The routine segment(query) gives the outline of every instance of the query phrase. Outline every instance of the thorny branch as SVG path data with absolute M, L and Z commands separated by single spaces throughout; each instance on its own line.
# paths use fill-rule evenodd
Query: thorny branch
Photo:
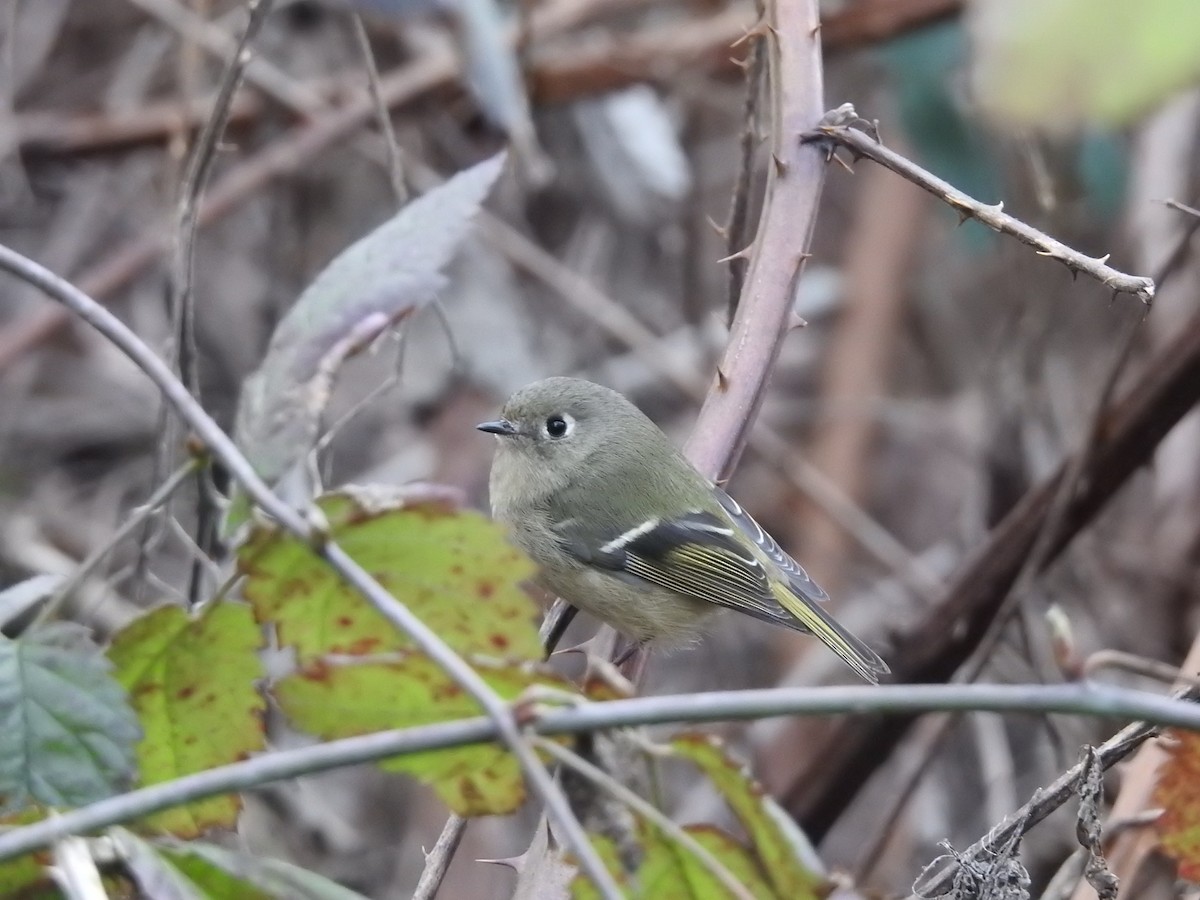
M 801 134 L 801 142 L 825 145 L 831 159 L 838 145 L 849 149 L 855 157 L 866 157 L 894 172 L 942 200 L 956 210 L 963 220 L 973 218 L 998 232 L 1010 235 L 1043 255 L 1062 262 L 1073 275 L 1081 271 L 1118 293 L 1131 294 L 1148 305 L 1155 296 L 1155 282 L 1147 277 L 1127 274 L 1107 266 L 1108 256 L 1091 258 L 1003 211 L 1003 202 L 987 206 L 885 146 L 875 135 L 862 128 L 866 124 L 875 132 L 875 126 L 860 119 L 850 103 L 828 112 L 819 126 Z
M 818 4 L 813 0 L 767 2 L 765 21 L 758 27 L 766 32 L 759 50 L 766 58 L 766 81 L 770 104 L 763 104 L 771 130 L 771 158 L 762 209 L 754 242 L 740 252 L 750 260 L 726 348 L 687 445 L 686 455 L 701 472 L 721 482 L 736 465 L 760 407 L 781 342 L 788 329 L 796 282 L 808 253 L 824 179 L 822 156 L 792 137 L 813 127 L 823 113 L 823 71 Z
M 197 229 L 197 210 L 216 158 L 218 145 L 227 125 L 233 101 L 251 58 L 250 48 L 272 10 L 273 0 L 249 0 L 247 23 L 222 74 L 212 111 L 198 135 L 181 180 L 176 216 L 170 280 L 170 307 L 180 379 L 194 397 L 199 397 L 200 380 L 193 291 L 195 246 Z M 219 510 L 206 469 L 197 472 L 196 528 L 197 542 L 202 550 L 209 551 L 214 541 Z M 202 561 L 198 558 L 193 561 L 188 593 L 189 605 L 195 605 L 200 599 Z M 159 481 L 158 472 L 166 468 L 166 455 L 173 440 L 169 437 L 160 443 L 154 481 Z M 139 553 L 138 568 L 142 574 L 147 564 L 146 546 L 150 534 L 146 530 Z M 172 435 L 165 405 L 160 412 L 158 433 Z

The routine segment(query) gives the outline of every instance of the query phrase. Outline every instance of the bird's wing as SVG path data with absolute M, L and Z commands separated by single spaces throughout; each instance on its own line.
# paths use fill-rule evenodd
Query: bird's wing
M 728 517 L 705 511 L 693 511 L 668 519 L 653 518 L 614 536 L 588 534 L 578 520 L 563 521 L 557 528 L 564 549 L 580 561 L 633 582 L 645 582 L 690 597 L 711 602 L 769 622 L 814 634 L 865 678 L 873 682 L 888 670 L 881 658 L 839 624 L 815 602 L 827 596 L 788 555 L 731 500 L 726 500 L 753 529 L 746 532 L 767 557 L 767 565 L 739 539 L 739 531 L 747 528 L 726 509 Z
M 790 587 L 798 596 L 814 602 L 824 602 L 829 599 L 827 593 L 813 581 L 804 568 L 782 549 L 772 537 L 731 497 L 719 487 L 713 486 L 713 494 L 731 520 L 776 566 L 785 577 Z

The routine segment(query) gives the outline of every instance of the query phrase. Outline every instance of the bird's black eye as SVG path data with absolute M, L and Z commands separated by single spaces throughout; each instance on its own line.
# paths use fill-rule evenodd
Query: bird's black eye
M 555 415 L 548 418 L 545 423 L 545 430 L 547 435 L 552 438 L 562 438 L 569 432 L 569 424 L 563 416 Z

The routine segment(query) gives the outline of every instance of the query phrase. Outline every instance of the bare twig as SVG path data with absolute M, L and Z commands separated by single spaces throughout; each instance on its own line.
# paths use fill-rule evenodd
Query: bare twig
M 434 900 L 464 834 L 469 820 L 457 814 L 451 814 L 447 821 L 434 846 L 425 856 L 425 865 L 411 900 Z
M 103 884 L 97 865 L 90 852 L 87 842 L 77 837 L 67 837 L 55 843 L 53 856 L 55 861 L 48 871 L 67 900 L 108 900 L 108 895 Z
M 181 380 L 194 395 L 198 390 L 194 325 L 194 307 L 192 295 L 197 207 L 215 160 L 218 145 L 227 124 L 232 103 L 251 57 L 249 49 L 270 13 L 274 0 L 247 0 L 248 19 L 246 26 L 234 46 L 220 83 L 212 110 L 197 138 L 183 175 L 177 208 L 171 274 L 171 306 L 178 346 Z
M 1142 719 L 1097 749 L 1103 766 L 1109 767 L 1154 733 L 1157 726 L 1176 726 L 1200 732 L 1200 704 L 1187 701 L 1200 694 L 1188 692 L 1174 697 L 1106 685 L 1076 683 L 1057 685 L 906 685 L 782 688 L 641 697 L 550 709 L 541 713 L 529 726 L 539 735 L 549 737 L 652 724 L 739 721 L 779 716 L 877 713 L 900 716 L 933 710 L 982 711 L 1034 714 L 1052 712 L 1101 717 Z M 377 733 L 266 753 L 257 757 L 119 795 L 54 817 L 0 833 L 0 861 L 46 846 L 65 835 L 84 833 L 215 795 L 245 790 L 272 782 L 379 759 L 505 739 L 494 718 L 477 718 Z M 1048 788 L 1037 793 L 1024 810 L 1027 815 L 1042 818 L 1072 795 L 1080 770 L 1077 766 Z M 979 852 L 986 842 L 1010 833 L 1003 823 L 969 852 Z
M 404 204 L 408 198 L 408 191 L 405 182 L 401 155 L 390 113 L 382 92 L 380 75 L 368 33 L 360 15 L 351 12 L 351 18 L 354 30 L 363 58 L 370 94 L 375 106 L 376 119 L 383 137 L 388 159 L 388 171 L 394 192 L 398 203 Z
M 226 434 L 195 400 L 167 365 L 121 321 L 77 288 L 17 252 L 0 244 L 0 267 L 46 292 L 106 337 L 149 377 L 216 460 L 220 461 L 255 504 L 275 519 L 288 532 L 303 541 L 342 578 L 470 694 L 493 721 L 502 740 L 510 748 L 561 833 L 565 845 L 576 855 L 581 869 L 605 897 L 616 898 L 621 894 L 545 766 L 523 738 L 511 708 L 460 655 L 390 593 L 327 535 L 318 521 L 314 510 L 297 511 L 274 494 Z
M 1200 210 L 1188 205 L 1174 199 L 1168 199 L 1163 203 L 1170 208 L 1188 215 L 1200 221 Z
M 1108 669 L 1116 669 L 1169 684 L 1177 683 L 1200 686 L 1200 676 L 1194 675 L 1181 668 L 1161 661 L 1131 653 L 1110 649 L 1105 649 L 1092 654 L 1084 661 L 1083 674 L 1087 677 L 1094 677 L 1096 673 Z
M 61 604 L 72 596 L 91 574 L 118 545 L 145 521 L 155 514 L 185 480 L 203 464 L 200 460 L 193 458 L 188 460 L 159 485 L 144 504 L 130 511 L 108 540 L 91 552 L 54 593 L 54 598 L 39 611 L 39 621 L 48 621 Z
M 878 138 L 855 126 L 863 124 L 850 105 L 846 105 L 830 113 L 826 122 L 801 135 L 802 142 L 824 144 L 832 157 L 835 146 L 844 146 L 857 156 L 866 157 L 889 169 L 942 200 L 956 210 L 963 219 L 974 218 L 996 231 L 1010 235 L 1043 255 L 1062 262 L 1072 273 L 1083 272 L 1118 293 L 1128 293 L 1149 304 L 1155 295 L 1155 282 L 1148 277 L 1130 275 L 1107 266 L 1108 256 L 1091 258 L 1003 211 L 1003 202 L 990 207 L 976 200 L 882 144 Z
M 197 207 L 215 161 L 218 145 L 227 125 L 232 103 L 251 59 L 250 48 L 270 13 L 274 0 L 248 0 L 246 26 L 234 45 L 221 79 L 211 113 L 197 137 L 182 177 L 176 213 L 170 280 L 170 308 L 181 380 L 195 398 L 199 396 L 198 350 L 195 336 L 194 267 Z M 211 550 L 219 509 L 205 470 L 197 472 L 197 539 L 203 556 Z M 193 563 L 187 595 L 192 606 L 200 601 L 202 562 L 198 557 Z M 160 442 L 156 470 L 163 471 L 172 440 Z M 145 554 L 143 550 L 138 567 L 144 567 Z M 170 435 L 170 426 L 159 430 Z
M 127 0 L 209 54 L 220 60 L 228 66 L 235 63 L 241 51 L 240 42 L 220 25 L 212 22 L 175 0 Z M 296 111 L 305 117 L 319 113 L 326 104 L 321 89 L 295 79 L 265 58 L 255 58 L 245 64 L 245 78 L 260 91 L 280 104 Z M 209 102 L 193 105 L 206 111 L 196 124 L 201 124 L 211 118 Z M 177 112 L 175 128 L 179 127 Z

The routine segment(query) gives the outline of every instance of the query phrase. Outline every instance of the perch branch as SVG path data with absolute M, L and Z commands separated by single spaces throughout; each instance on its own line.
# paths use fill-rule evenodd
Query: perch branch
M 1121 747 L 1127 752 L 1161 725 L 1200 731 L 1200 705 L 1184 699 L 1200 695 L 1187 692 L 1177 697 L 1095 683 L 1081 682 L 1055 685 L 905 685 L 780 688 L 642 697 L 591 703 L 539 712 L 530 725 L 535 734 L 550 737 L 653 724 L 740 721 L 780 716 L 854 714 L 910 715 L 930 711 L 981 711 L 1032 714 L 1054 713 L 1138 719 L 1099 749 L 1101 760 L 1117 761 Z M 64 835 L 85 833 L 216 795 L 247 790 L 273 782 L 380 759 L 505 739 L 495 718 L 477 718 L 370 734 L 278 751 L 122 794 L 48 819 L 0 832 L 0 861 L 50 845 Z M 1058 782 L 1034 796 L 1038 804 L 1048 804 L 1050 796 L 1058 797 Z
M 1123 273 L 1107 265 L 1108 256 L 1095 258 L 1089 257 L 1003 211 L 1003 202 L 992 205 L 983 204 L 899 154 L 884 146 L 878 138 L 858 127 L 868 123 L 858 118 L 850 103 L 826 114 L 826 120 L 812 130 L 801 135 L 801 141 L 825 146 L 831 158 L 836 146 L 846 147 L 857 157 L 866 157 L 887 168 L 950 205 L 963 219 L 974 218 L 998 232 L 1010 235 L 1043 255 L 1062 262 L 1073 275 L 1081 271 L 1116 292 L 1133 295 L 1148 305 L 1153 300 L 1156 285 L 1151 278 Z

